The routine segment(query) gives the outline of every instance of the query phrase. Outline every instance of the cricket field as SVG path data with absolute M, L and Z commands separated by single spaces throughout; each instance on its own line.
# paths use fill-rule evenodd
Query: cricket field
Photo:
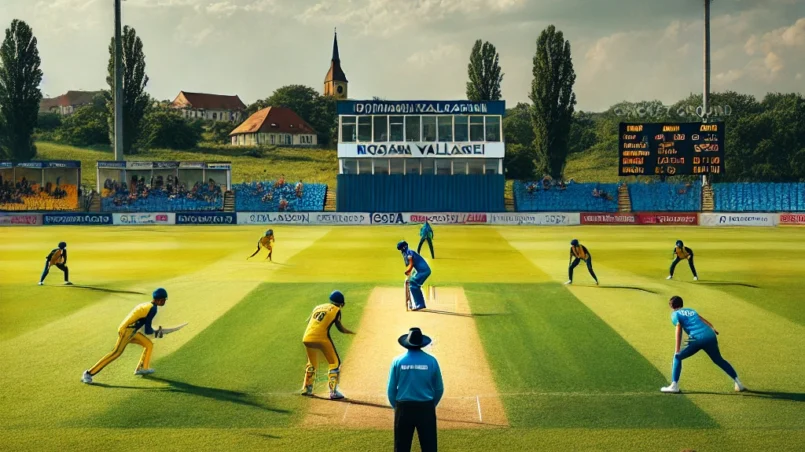
M 353 227 L 273 226 L 276 237 L 272 263 L 262 254 L 247 260 L 266 227 L 236 226 L 0 228 L 0 450 L 176 450 L 379 451 L 392 449 L 392 413 L 383 394 L 392 357 L 404 352 L 395 339 L 415 325 L 435 340 L 429 351 L 441 362 L 447 392 L 438 409 L 440 451 L 519 451 L 542 450 L 603 451 L 796 451 L 805 443 L 805 231 L 796 228 L 544 227 L 435 226 L 435 261 L 422 249 L 433 270 L 428 312 L 406 312 L 403 292 L 404 264 L 394 245 L 404 237 L 414 248 L 418 242 L 417 226 Z M 342 321 L 356 336 L 331 332 L 343 362 L 341 387 L 347 401 L 326 401 L 326 364 L 320 365 L 315 399 L 299 397 L 306 359 L 301 339 L 309 312 L 337 288 L 347 296 Z M 675 336 L 666 300 L 677 294 L 718 328 L 721 350 L 750 391 L 734 394 L 731 380 L 702 353 L 685 361 L 678 396 L 658 392 L 669 380 Z M 81 374 L 113 347 L 121 319 L 157 287 L 166 287 L 170 297 L 154 323 L 168 328 L 188 321 L 186 328 L 155 341 L 152 376 L 132 375 L 141 350 L 133 344 L 89 385 L 80 383 Z M 601 285 L 596 287 L 583 265 L 577 266 L 574 285 L 566 287 L 569 241 L 576 237 L 590 250 Z M 60 241 L 67 242 L 72 286 L 62 286 L 62 273 L 53 268 L 44 287 L 36 286 L 46 255 Z M 700 281 L 694 282 L 686 264 L 678 265 L 675 280 L 666 280 L 674 242 L 679 239 L 694 250 Z

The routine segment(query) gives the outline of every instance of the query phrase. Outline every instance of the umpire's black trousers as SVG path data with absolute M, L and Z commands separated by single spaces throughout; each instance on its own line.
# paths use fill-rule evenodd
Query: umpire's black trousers
M 397 403 L 395 411 L 394 430 L 394 452 L 410 452 L 413 438 L 414 431 L 416 428 L 422 452 L 437 452 L 437 425 L 435 409 L 433 402 L 408 402 L 402 401 Z

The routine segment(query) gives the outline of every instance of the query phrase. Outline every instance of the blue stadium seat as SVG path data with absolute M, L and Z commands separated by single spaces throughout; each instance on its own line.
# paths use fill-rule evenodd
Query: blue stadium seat
M 182 196 L 172 196 L 161 190 L 155 189 L 149 190 L 148 196 L 135 199 L 129 199 L 129 192 L 122 192 L 108 194 L 100 199 L 102 211 L 109 212 L 170 212 L 193 211 L 219 211 L 223 209 L 223 195 L 218 189 L 215 193 L 209 190 L 207 184 L 201 184 L 194 198 L 190 198 L 186 195 Z
M 717 183 L 713 185 L 715 211 L 720 212 L 798 212 L 805 211 L 805 183 Z
M 618 207 L 618 184 L 577 183 L 569 182 L 564 190 L 554 186 L 545 191 L 541 182 L 529 181 L 515 181 L 513 185 L 515 204 L 518 211 L 582 212 L 616 212 Z M 609 199 L 594 197 L 592 193 L 594 189 L 602 190 L 607 194 Z
M 233 189 L 236 195 L 235 211 L 268 211 L 273 212 L 280 211 L 280 200 L 284 199 L 288 203 L 285 211 L 309 212 L 324 211 L 327 184 L 303 184 L 302 198 L 297 196 L 294 184 L 284 184 L 276 187 L 276 181 L 262 181 L 234 185 Z
M 701 181 L 697 181 L 689 183 L 667 183 L 663 182 L 649 183 L 635 183 L 627 185 L 629 192 L 633 211 L 640 212 L 692 212 L 701 210 Z

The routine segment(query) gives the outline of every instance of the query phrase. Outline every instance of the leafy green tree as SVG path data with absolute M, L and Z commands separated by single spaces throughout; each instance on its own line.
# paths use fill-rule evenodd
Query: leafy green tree
M 207 134 L 210 141 L 219 144 L 226 144 L 230 143 L 230 133 L 238 127 L 242 123 L 235 123 L 224 121 L 217 121 L 208 127 Z
M 499 55 L 496 50 L 495 46 L 488 42 L 482 42 L 482 40 L 477 40 L 472 48 L 468 68 L 468 80 L 466 90 L 467 99 L 471 101 L 493 101 L 500 100 L 501 96 L 501 84 L 503 77 L 499 63 Z
M 178 111 L 167 108 L 150 108 L 144 118 L 144 124 L 139 145 L 143 148 L 147 149 L 160 148 L 182 150 L 195 148 L 202 138 L 203 128 L 201 121 L 186 121 Z
M 537 172 L 548 174 L 557 179 L 561 178 L 566 164 L 569 147 L 569 137 L 576 99 L 573 89 L 576 77 L 573 67 L 570 43 L 564 39 L 563 33 L 551 25 L 542 32 L 537 40 L 537 50 L 533 60 L 533 77 L 530 98 L 533 103 L 531 114 L 535 137 L 534 144 L 537 157 Z
M 519 103 L 513 108 L 507 109 L 506 113 L 503 119 L 503 131 L 506 144 L 518 144 L 532 148 L 534 140 L 534 130 L 531 121 L 530 105 L 523 103 Z
M 15 18 L 5 33 L 5 38 L 0 46 L 0 156 L 13 161 L 27 161 L 36 156 L 36 147 L 33 140 L 33 133 L 37 123 L 39 107 L 42 97 L 40 86 L 43 74 L 40 68 L 41 61 L 37 46 L 37 40 L 28 24 Z
M 139 141 L 143 125 L 143 119 L 151 101 L 145 89 L 149 79 L 145 72 L 146 66 L 143 45 L 134 28 L 125 26 L 122 33 L 123 62 L 123 154 L 130 154 L 136 153 L 135 143 Z M 115 80 L 114 73 L 115 63 L 114 59 L 115 45 L 113 37 L 109 46 L 109 55 L 107 83 L 111 89 L 106 93 L 107 99 L 109 141 L 114 143 L 114 128 L 115 116 L 114 112 Z
M 506 143 L 506 151 L 504 157 L 504 164 L 505 176 L 507 179 L 528 180 L 533 180 L 536 175 L 535 173 L 536 169 L 532 147 L 516 143 Z
M 62 125 L 56 133 L 56 140 L 60 142 L 76 146 L 108 145 L 110 143 L 108 131 L 108 114 L 104 106 L 92 105 L 93 104 L 80 107 L 72 114 L 64 119 Z

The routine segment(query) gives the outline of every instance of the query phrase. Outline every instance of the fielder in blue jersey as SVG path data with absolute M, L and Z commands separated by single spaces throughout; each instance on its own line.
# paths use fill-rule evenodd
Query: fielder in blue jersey
M 405 274 L 410 277 L 409 282 L 410 291 L 415 304 L 414 311 L 422 310 L 426 308 L 424 296 L 421 289 L 427 279 L 431 275 L 431 270 L 426 261 L 416 252 L 410 249 L 406 241 L 400 241 L 397 245 L 397 249 L 401 252 L 404 259 L 404 262 L 407 266 Z M 415 274 L 411 275 L 414 270 Z
M 673 310 L 671 319 L 676 328 L 675 339 L 675 353 L 673 361 L 671 385 L 661 388 L 661 392 L 668 393 L 679 393 L 680 391 L 678 383 L 682 368 L 682 360 L 692 356 L 701 350 L 705 351 L 712 361 L 733 379 L 735 391 L 740 392 L 745 390 L 734 369 L 721 355 L 717 339 L 718 332 L 711 323 L 699 315 L 695 310 L 683 307 L 683 301 L 681 297 L 675 296 L 669 300 L 669 306 Z M 680 350 L 683 330 L 688 335 L 688 341 L 684 348 Z

